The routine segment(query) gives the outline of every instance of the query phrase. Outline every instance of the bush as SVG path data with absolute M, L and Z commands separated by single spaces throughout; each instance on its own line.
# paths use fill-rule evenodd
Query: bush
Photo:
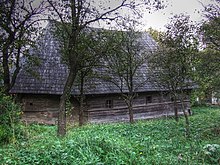
M 204 154 L 206 158 L 207 161 L 208 159 L 209 163 L 211 163 L 215 164 L 220 163 L 220 145 L 216 144 L 208 144 L 204 146 L 203 149 Z
M 18 135 L 20 135 L 21 131 L 19 129 L 19 121 L 21 113 L 21 111 L 20 107 L 16 104 L 14 102 L 12 98 L 12 97 L 6 95 L 1 92 L 0 93 L 0 144 L 10 143 L 9 142 L 15 143 L 16 140 Z

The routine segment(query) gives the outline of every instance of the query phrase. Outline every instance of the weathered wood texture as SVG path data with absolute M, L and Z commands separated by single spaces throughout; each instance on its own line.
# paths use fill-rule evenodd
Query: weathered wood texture
M 127 121 L 129 120 L 128 111 L 128 109 L 123 99 L 122 99 L 118 96 L 107 96 L 103 97 L 101 96 L 99 97 L 89 98 L 87 101 L 88 108 L 87 109 L 84 113 L 85 117 L 88 121 L 90 123 L 110 122 Z M 133 106 L 134 118 L 135 120 L 142 119 L 154 118 L 158 117 L 175 115 L 174 114 L 174 109 L 173 104 L 170 100 L 172 99 L 167 95 L 160 95 L 162 94 L 155 92 L 151 92 L 153 93 L 138 94 L 140 95 L 138 97 L 134 99 Z M 113 100 L 113 108 L 109 108 L 105 106 L 106 100 Z M 189 100 L 185 99 L 184 106 L 187 111 L 190 109 L 190 104 Z M 179 102 L 178 105 L 179 114 L 182 114 L 181 105 Z M 147 102 L 147 97 L 151 97 L 151 103 Z
M 84 113 L 84 121 L 90 123 L 114 122 L 125 121 L 129 121 L 128 110 L 124 100 L 118 95 L 92 95 L 87 97 L 85 105 L 86 105 Z M 33 122 L 49 124 L 56 124 L 57 120 L 59 104 L 59 95 L 33 95 L 29 94 L 22 97 L 23 110 L 24 112 L 23 116 L 23 120 L 27 122 Z M 140 93 L 134 100 L 133 104 L 134 118 L 135 120 L 153 118 L 157 117 L 174 115 L 173 104 L 170 100 L 172 99 L 167 95 L 162 95 L 156 92 Z M 71 98 L 73 106 L 67 113 L 68 119 L 66 119 L 70 122 L 78 122 L 79 106 L 76 100 L 73 98 Z M 184 104 L 186 110 L 190 109 L 190 103 L 187 99 Z M 108 100 L 112 100 L 112 108 L 106 107 L 106 101 Z M 182 114 L 180 103 L 178 108 L 181 115 Z
M 57 122 L 58 113 L 59 107 L 59 102 L 60 96 L 58 95 L 35 95 L 30 94 L 26 95 L 23 95 L 21 98 L 22 107 L 23 111 L 24 112 L 22 117 L 23 121 L 30 123 L 31 122 L 35 122 L 45 124 L 56 124 Z M 72 102 L 74 105 L 75 106 L 68 110 L 67 115 L 68 116 L 67 119 L 69 122 L 73 122 L 78 120 L 78 106 L 74 99 Z

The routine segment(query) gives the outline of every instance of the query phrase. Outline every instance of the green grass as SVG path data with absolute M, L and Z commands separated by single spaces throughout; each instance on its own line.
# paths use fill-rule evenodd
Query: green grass
M 185 135 L 184 122 L 184 118 L 181 118 L 180 122 L 176 123 L 173 118 L 167 119 L 163 119 L 139 121 L 132 125 L 125 123 L 104 124 L 94 125 L 87 125 L 81 128 L 77 127 L 70 128 L 68 134 L 65 138 L 56 138 L 56 127 L 50 126 L 45 126 L 33 125 L 24 127 L 27 138 L 19 142 L 15 145 L 7 145 L 0 148 L 0 164 L 71 164 L 76 165 L 95 164 L 99 165 L 120 164 L 142 165 L 153 164 L 157 165 L 162 164 L 166 165 L 169 164 L 218 164 L 220 160 L 220 108 L 202 107 L 193 108 L 193 116 L 190 117 L 190 121 L 191 137 L 187 139 Z

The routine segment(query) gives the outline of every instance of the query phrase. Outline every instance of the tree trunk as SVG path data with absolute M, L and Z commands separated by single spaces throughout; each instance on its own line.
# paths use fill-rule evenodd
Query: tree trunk
M 7 48 L 3 50 L 3 76 L 4 86 L 4 90 L 5 94 L 7 94 L 8 96 L 11 87 L 10 82 L 10 73 L 8 63 L 9 65 L 8 56 L 8 52 Z
M 174 107 L 175 119 L 177 123 L 179 121 L 178 112 L 178 105 L 176 100 L 174 100 Z
M 66 102 L 68 99 L 71 93 L 71 91 L 73 84 L 74 81 L 77 73 L 77 70 L 75 69 L 71 69 L 69 72 L 66 82 L 66 84 L 65 84 L 62 96 L 60 98 L 59 112 L 58 117 L 58 133 L 57 131 L 58 136 L 65 136 L 66 134 Z
M 190 135 L 190 127 L 189 124 L 190 126 L 188 115 L 185 108 L 184 103 L 183 96 L 183 92 L 181 89 L 181 107 L 184 114 L 186 127 L 186 136 L 189 137 Z
M 134 122 L 133 111 L 133 107 L 132 100 L 129 100 L 128 103 L 129 116 L 129 120 L 132 125 Z
M 11 87 L 13 87 L 15 83 L 17 76 L 21 68 L 20 65 L 20 59 L 21 49 L 21 45 L 19 45 L 18 51 L 16 57 L 15 70 L 12 76 L 11 81 Z
M 79 116 L 79 126 L 82 126 L 84 123 L 84 106 L 83 105 L 84 101 L 83 96 L 80 96 L 80 103 Z
M 79 104 L 80 102 L 79 115 L 79 126 L 82 126 L 84 123 L 84 80 L 86 73 L 81 70 L 80 75 L 80 97 Z
M 174 109 L 175 119 L 177 123 L 179 120 L 178 112 L 178 108 L 177 97 L 174 93 L 173 101 Z

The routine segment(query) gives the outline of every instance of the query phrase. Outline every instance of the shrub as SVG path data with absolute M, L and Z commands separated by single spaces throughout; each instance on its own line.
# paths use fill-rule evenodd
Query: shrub
M 12 98 L 12 97 L 6 95 L 1 92 L 0 93 L 0 144 L 8 143 L 10 142 L 15 143 L 16 139 L 17 139 L 17 135 L 20 135 L 19 125 L 18 125 L 21 113 L 21 111 L 20 107 L 16 104 L 14 102 Z
M 206 158 L 206 160 L 207 160 L 211 163 L 216 163 L 216 164 L 220 163 L 220 145 L 216 144 L 208 144 L 204 146 L 203 149 L 204 154 Z

